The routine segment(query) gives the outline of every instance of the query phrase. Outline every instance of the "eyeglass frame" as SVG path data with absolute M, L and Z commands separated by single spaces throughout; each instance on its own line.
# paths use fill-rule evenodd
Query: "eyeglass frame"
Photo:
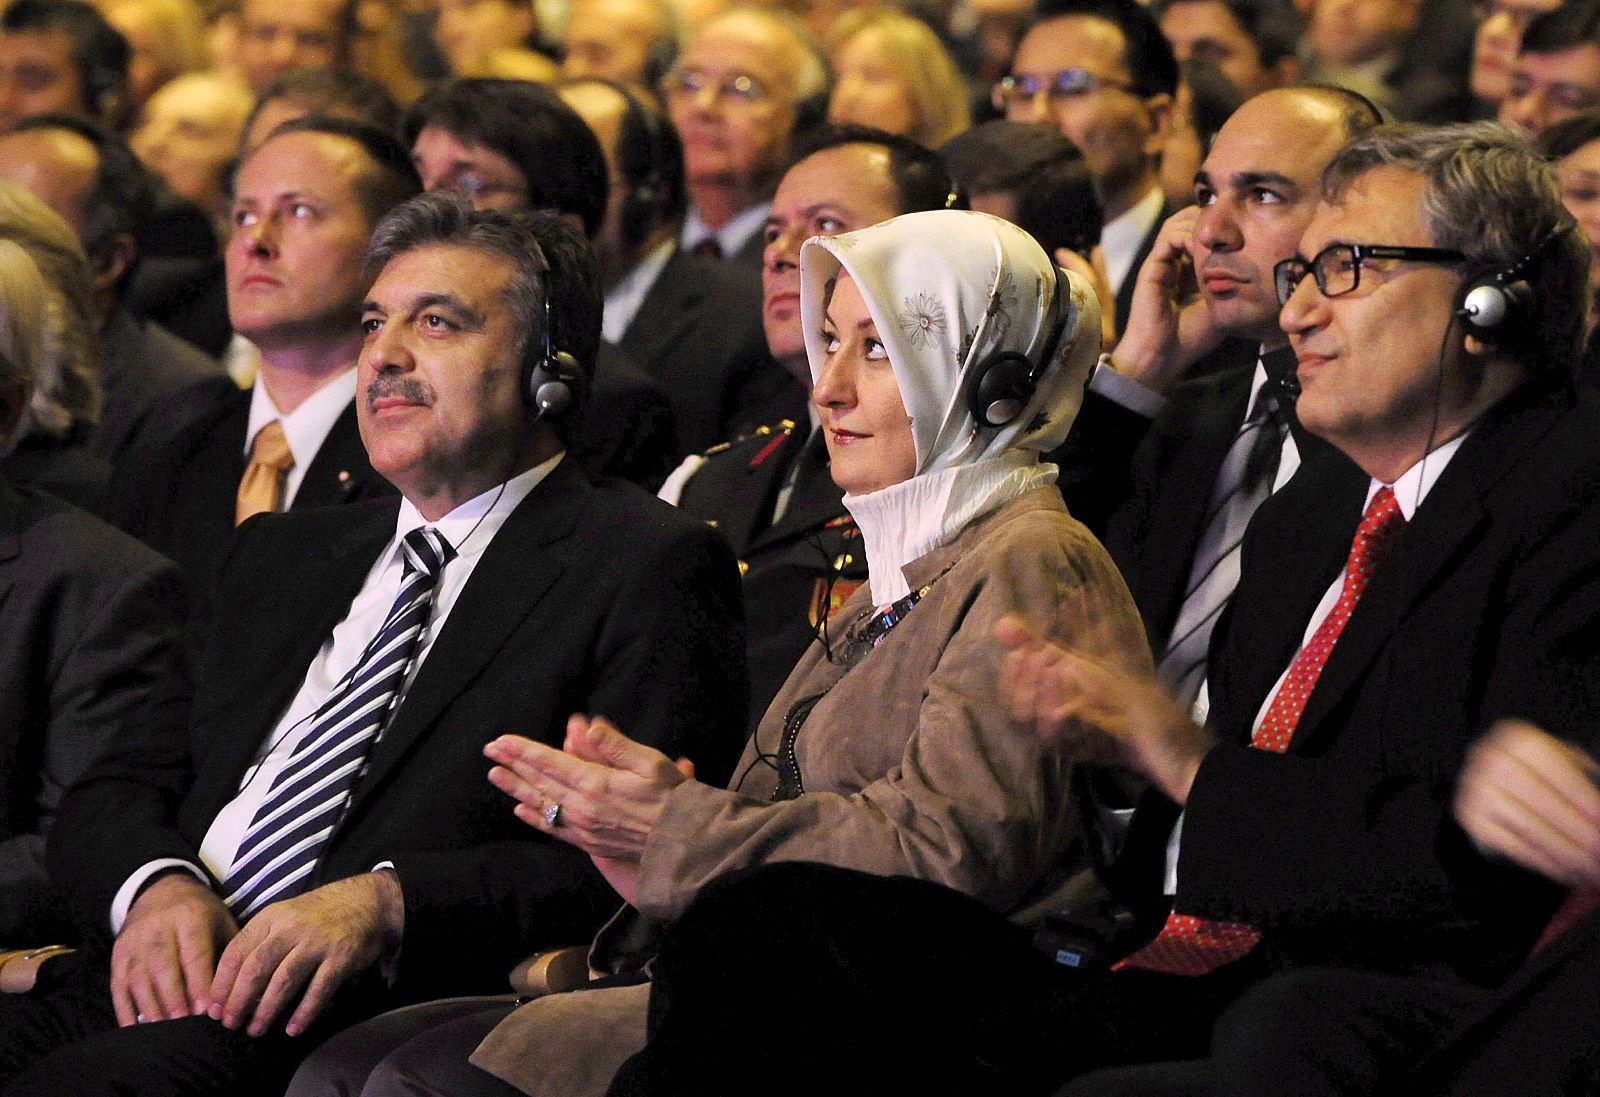
M 1385 259 L 1440 264 L 1463 263 L 1468 258 L 1458 250 L 1429 247 L 1336 243 L 1325 247 L 1309 260 L 1297 255 L 1282 260 L 1273 266 L 1274 288 L 1280 307 L 1285 306 L 1307 274 L 1312 276 L 1320 293 L 1326 298 L 1336 298 L 1353 292 L 1359 287 L 1361 270 L 1366 260 Z M 1350 287 L 1330 293 L 1327 287 L 1327 275 L 1321 270 L 1326 256 L 1339 251 L 1349 251 L 1351 258 L 1352 270 Z M 1291 285 L 1285 285 L 1288 273 L 1297 266 L 1301 269 Z
M 1131 92 L 1133 85 L 1131 81 L 1101 76 L 1081 66 L 1057 71 L 1044 80 L 1030 75 L 1008 75 L 997 81 L 991 88 L 991 105 L 997 110 L 1005 111 L 1011 92 L 1027 82 L 1034 86 L 1031 92 L 1023 88 L 1022 93 L 1030 103 L 1042 92 L 1051 100 L 1092 94 L 1104 88 Z
M 773 100 L 773 92 L 762 80 L 747 73 L 734 73 L 719 77 L 697 68 L 685 67 L 671 70 L 662 81 L 663 96 L 669 99 L 675 96 L 694 98 L 708 88 L 714 88 L 717 96 L 724 98 L 729 102 L 754 107 Z

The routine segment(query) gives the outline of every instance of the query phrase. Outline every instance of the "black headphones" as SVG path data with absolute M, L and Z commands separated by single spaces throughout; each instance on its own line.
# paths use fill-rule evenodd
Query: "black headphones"
M 628 188 L 628 193 L 619 210 L 619 228 L 623 241 L 630 249 L 639 246 L 661 223 L 668 211 L 661 167 L 669 155 L 659 119 L 626 83 L 607 80 L 595 80 L 618 92 L 625 101 L 624 129 L 633 126 L 644 136 L 642 161 L 637 155 L 623 156 L 623 152 L 635 153 L 641 151 L 637 142 L 631 142 L 629 149 L 623 150 L 624 141 L 618 141 L 618 168 Z
M 1040 378 L 1054 359 L 1069 322 L 1076 311 L 1071 307 L 1070 284 L 1062 269 L 1055 267 L 1056 295 L 1053 304 L 1057 314 L 1046 343 L 1036 362 L 1021 351 L 1009 350 L 995 352 L 972 367 L 966 386 L 968 410 L 979 427 L 1000 428 L 1014 421 L 1033 398 Z
M 1504 344 L 1525 335 L 1534 304 L 1533 288 L 1524 276 L 1531 265 L 1566 231 L 1575 223 L 1564 216 L 1542 237 L 1528 253 L 1504 270 L 1479 275 L 1464 282 L 1457 300 L 1456 313 L 1466 333 L 1495 344 Z
M 558 418 L 572 413 L 586 378 L 585 370 L 573 355 L 554 346 L 552 339 L 552 274 L 550 266 L 542 251 L 536 248 L 533 257 L 541 268 L 543 283 L 544 311 L 542 347 L 536 352 L 531 348 L 524 352 L 521 370 L 521 390 L 525 404 L 535 410 L 535 420 Z

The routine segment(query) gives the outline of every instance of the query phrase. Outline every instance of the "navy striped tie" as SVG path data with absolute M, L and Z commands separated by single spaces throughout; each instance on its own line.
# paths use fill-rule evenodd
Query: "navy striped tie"
M 440 570 L 456 552 L 436 530 L 421 528 L 407 534 L 403 542 L 404 567 L 399 592 L 384 623 L 359 660 L 312 717 L 311 728 L 300 741 L 257 810 L 239 846 L 223 888 L 226 904 L 241 922 L 269 903 L 302 893 L 363 769 L 368 753 L 386 723 L 430 615 L 433 593 Z

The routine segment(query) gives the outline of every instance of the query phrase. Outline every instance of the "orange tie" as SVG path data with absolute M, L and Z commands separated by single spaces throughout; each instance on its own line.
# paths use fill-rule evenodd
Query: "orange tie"
M 1385 485 L 1376 492 L 1363 515 L 1351 547 L 1340 598 L 1294 660 L 1251 739 L 1253 748 L 1286 753 L 1306 704 L 1336 642 L 1383 557 L 1405 522 L 1391 488 Z M 1202 975 L 1247 955 L 1261 939 L 1260 929 L 1248 923 L 1198 917 L 1172 911 L 1156 938 L 1115 965 L 1119 969 L 1125 967 L 1176 975 Z
M 284 474 L 295 464 L 280 421 L 275 420 L 261 429 L 253 440 L 250 460 L 239 486 L 236 503 L 236 525 L 259 513 L 276 511 L 281 501 Z

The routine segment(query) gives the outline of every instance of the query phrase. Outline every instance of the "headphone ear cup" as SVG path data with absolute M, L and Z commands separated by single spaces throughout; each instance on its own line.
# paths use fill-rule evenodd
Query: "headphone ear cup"
M 979 426 L 994 428 L 1003 427 L 1017 418 L 1033 397 L 1036 385 L 1032 377 L 1033 365 L 1025 355 L 1014 351 L 1008 351 L 992 356 L 975 366 L 968 390 L 968 410 Z
M 1524 280 L 1505 282 L 1502 276 L 1490 275 L 1471 280 L 1463 288 L 1457 313 L 1468 333 L 1489 341 L 1502 343 L 1515 336 L 1517 330 L 1524 326 L 1533 304 L 1531 286 Z

